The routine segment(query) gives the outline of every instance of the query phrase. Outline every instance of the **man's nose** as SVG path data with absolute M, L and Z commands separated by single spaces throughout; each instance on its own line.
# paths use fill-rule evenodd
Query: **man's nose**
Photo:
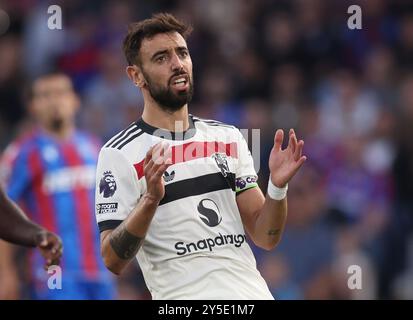
M 181 70 L 183 69 L 183 65 L 182 62 L 179 57 L 176 53 L 173 53 L 172 56 L 171 61 L 171 65 L 172 71 L 177 72 L 175 71 Z

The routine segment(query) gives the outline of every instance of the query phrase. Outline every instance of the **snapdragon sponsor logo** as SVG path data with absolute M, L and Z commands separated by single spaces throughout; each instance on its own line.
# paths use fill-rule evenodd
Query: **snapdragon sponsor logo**
M 209 199 L 204 199 L 202 200 L 201 200 L 197 207 L 197 209 L 200 214 L 200 218 L 204 223 L 210 227 L 214 227 L 218 225 L 222 221 L 222 217 L 220 213 L 220 211 L 217 205 L 213 200 Z
M 230 157 L 235 164 L 241 160 L 252 156 L 254 163 L 254 169 L 258 174 L 260 167 L 260 129 L 239 129 L 241 135 L 237 133 L 238 129 L 227 126 L 206 126 L 203 131 L 205 137 L 209 137 L 209 141 L 195 140 L 188 142 L 185 138 L 194 136 L 190 129 L 183 131 L 183 121 L 175 121 L 174 132 L 175 140 L 181 141 L 181 144 L 176 144 L 168 150 L 165 146 L 164 151 L 164 156 L 160 156 L 161 150 L 157 150 L 151 155 L 155 163 L 160 163 L 169 156 L 176 162 L 186 161 L 189 166 L 192 163 L 187 161 L 197 159 L 198 164 L 203 161 L 208 164 L 211 160 L 217 161 L 217 155 L 221 154 Z M 169 140 L 173 140 L 172 132 L 161 129 L 154 131 L 152 136 L 153 144 L 159 143 L 159 138 Z M 244 145 L 249 143 L 249 136 L 251 136 L 251 148 L 245 148 Z
M 246 236 L 243 234 L 234 234 L 222 235 L 220 232 L 219 235 L 213 238 L 208 238 L 202 239 L 196 242 L 192 242 L 186 243 L 181 241 L 175 243 L 176 255 L 181 256 L 191 253 L 201 251 L 208 251 L 212 252 L 215 248 L 228 245 L 232 245 L 238 248 L 246 241 Z

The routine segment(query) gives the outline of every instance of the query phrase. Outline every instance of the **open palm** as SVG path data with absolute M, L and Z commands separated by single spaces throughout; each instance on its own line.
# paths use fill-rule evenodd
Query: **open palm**
M 304 144 L 304 140 L 297 141 L 295 133 L 293 129 L 290 129 L 288 146 L 283 151 L 281 148 L 284 136 L 283 130 L 279 129 L 276 132 L 274 139 L 274 145 L 271 151 L 269 159 L 269 167 L 271 175 L 270 177 L 273 184 L 278 187 L 284 187 L 296 173 L 305 161 L 307 156 L 302 156 L 302 152 Z

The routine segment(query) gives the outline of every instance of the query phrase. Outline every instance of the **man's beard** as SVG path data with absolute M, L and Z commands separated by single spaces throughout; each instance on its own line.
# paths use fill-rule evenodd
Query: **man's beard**
M 189 77 L 189 87 L 188 91 L 182 91 L 177 94 L 173 93 L 171 89 L 169 84 L 165 87 L 160 86 L 153 83 L 148 75 L 144 71 L 143 73 L 146 80 L 148 89 L 152 97 L 159 105 L 164 111 L 174 112 L 179 110 L 185 105 L 191 101 L 193 94 L 193 84 L 192 77 Z M 176 76 L 185 73 L 179 73 L 172 76 Z

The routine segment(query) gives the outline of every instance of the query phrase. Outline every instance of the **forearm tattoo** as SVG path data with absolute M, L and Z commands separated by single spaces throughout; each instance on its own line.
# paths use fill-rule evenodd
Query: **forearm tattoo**
M 280 230 L 278 229 L 270 229 L 267 233 L 267 235 L 272 236 L 277 236 L 280 232 Z
M 127 260 L 130 259 L 136 255 L 139 249 L 141 244 L 142 238 L 136 237 L 126 230 L 126 225 L 122 224 L 112 232 L 110 239 L 110 243 L 112 248 L 118 256 L 119 258 Z

